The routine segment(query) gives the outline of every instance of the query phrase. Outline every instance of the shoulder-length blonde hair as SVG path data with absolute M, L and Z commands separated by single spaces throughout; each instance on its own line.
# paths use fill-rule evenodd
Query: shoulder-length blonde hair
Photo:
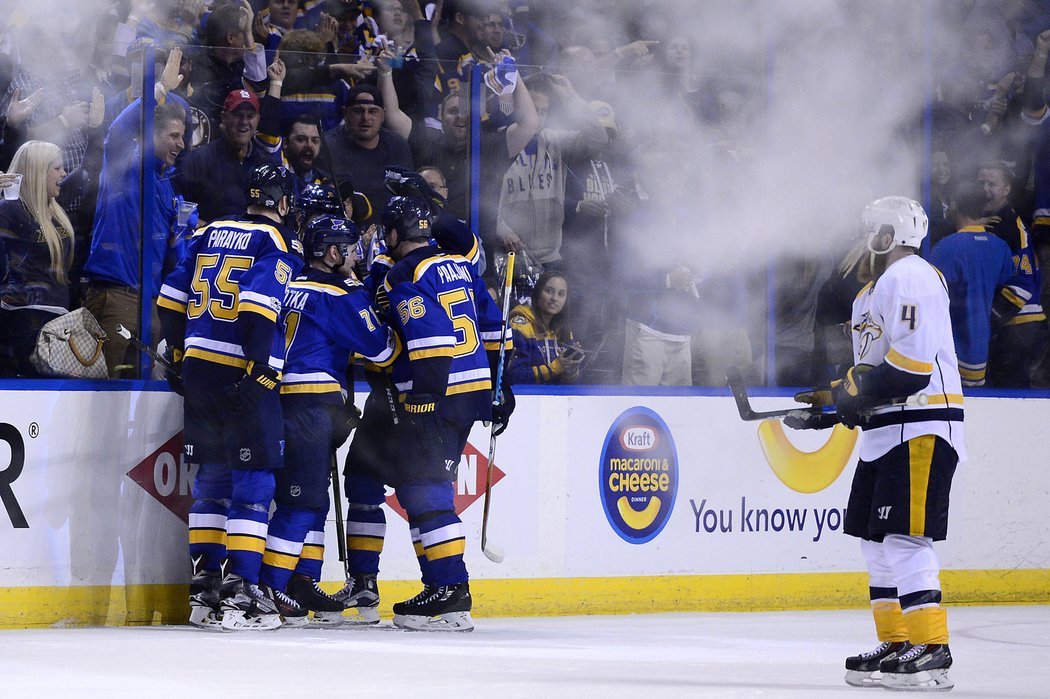
M 20 200 L 40 228 L 50 253 L 50 270 L 55 280 L 62 284 L 68 283 L 68 271 L 72 264 L 74 235 L 72 225 L 66 213 L 54 198 L 50 197 L 47 190 L 47 176 L 52 163 L 62 157 L 61 149 L 53 143 L 33 139 L 23 144 L 16 152 L 10 164 L 9 172 L 23 174 L 20 190 Z M 69 247 L 64 249 L 62 240 L 69 237 Z

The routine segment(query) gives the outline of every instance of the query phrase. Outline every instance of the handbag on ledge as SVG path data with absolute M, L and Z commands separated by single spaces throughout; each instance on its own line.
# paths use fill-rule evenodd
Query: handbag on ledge
M 107 336 L 93 315 L 83 307 L 50 320 L 41 328 L 30 361 L 35 368 L 42 376 L 91 379 L 108 379 L 108 372 L 102 349 Z

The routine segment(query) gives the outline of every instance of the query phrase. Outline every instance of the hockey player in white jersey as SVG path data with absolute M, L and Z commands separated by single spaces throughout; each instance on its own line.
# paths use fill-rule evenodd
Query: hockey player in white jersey
M 846 683 L 856 686 L 881 686 L 903 690 L 945 690 L 954 686 L 947 673 L 952 664 L 945 610 L 941 606 L 940 565 L 932 543 L 946 538 L 950 486 L 957 463 L 966 459 L 963 438 L 963 398 L 951 327 L 947 289 L 939 272 L 917 254 L 928 229 L 928 218 L 919 203 L 903 197 L 885 197 L 867 205 L 863 217 L 873 277 L 854 300 L 851 323 L 854 365 L 833 387 L 800 394 L 797 399 L 815 404 L 834 402 L 838 420 L 849 427 L 861 427 L 860 454 L 849 497 L 843 532 L 859 538 L 869 573 L 869 591 L 879 646 L 873 650 L 846 659 Z M 809 419 L 793 417 L 784 420 L 788 426 L 802 429 L 827 426 L 822 414 Z M 927 399 L 889 406 L 887 402 L 923 393 Z

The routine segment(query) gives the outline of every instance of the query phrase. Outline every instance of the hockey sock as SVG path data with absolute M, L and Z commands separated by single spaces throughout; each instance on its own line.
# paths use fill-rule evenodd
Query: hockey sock
M 949 638 L 947 625 L 946 610 L 939 605 L 940 597 L 940 591 L 924 591 L 916 594 L 902 597 L 903 613 L 903 620 L 907 627 L 908 633 L 908 640 L 913 644 L 947 644 Z
M 228 573 L 236 574 L 253 584 L 258 582 L 267 535 L 269 505 L 273 498 L 275 486 L 273 472 L 264 470 L 233 470 L 233 496 L 227 523 L 227 543 Z
M 279 503 L 269 523 L 259 580 L 272 588 L 283 591 L 287 589 L 287 584 L 296 568 L 300 559 L 306 537 L 315 520 L 315 511 L 288 506 Z
M 313 510 L 313 521 L 307 533 L 295 572 L 306 576 L 315 581 L 320 581 L 324 556 L 324 533 L 328 510 L 321 511 Z
M 463 557 L 465 549 L 465 540 L 462 523 L 454 511 L 445 511 L 425 514 L 419 526 L 421 542 L 426 556 L 428 573 L 431 584 L 439 586 L 456 584 L 467 581 L 468 576 Z
M 195 501 L 191 507 L 188 518 L 189 528 L 189 551 L 191 560 L 198 560 L 197 569 L 203 571 L 219 571 L 227 553 L 226 526 L 229 501 L 201 499 Z
M 430 568 L 422 542 L 419 528 L 410 521 L 410 535 L 413 548 L 420 568 L 421 576 L 421 581 L 426 585 L 433 584 L 432 575 L 430 575 Z
M 879 642 L 896 642 L 907 641 L 909 637 L 909 632 L 903 618 L 900 604 L 896 597 L 896 589 L 871 588 L 872 600 L 872 611 Z M 883 595 L 893 595 L 891 597 Z M 880 597 L 876 598 L 877 593 Z
M 354 473 L 347 473 L 344 481 L 348 505 L 346 519 L 346 537 L 348 564 L 349 570 L 354 573 L 378 573 L 380 556 L 382 551 L 386 532 L 386 522 L 385 515 L 381 507 L 386 498 L 385 487 L 381 481 L 365 475 Z

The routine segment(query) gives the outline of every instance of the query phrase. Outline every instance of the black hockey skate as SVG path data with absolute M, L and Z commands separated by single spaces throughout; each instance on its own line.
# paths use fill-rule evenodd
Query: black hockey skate
M 316 581 L 303 574 L 294 574 L 288 585 L 288 595 L 305 610 L 313 611 L 313 625 L 327 628 L 342 625 L 344 605 L 320 588 Z
M 282 626 L 286 628 L 302 627 L 309 624 L 309 610 L 283 591 L 262 584 L 259 586 L 266 595 L 270 597 L 281 616 Z
M 947 673 L 952 664 L 952 657 L 947 644 L 920 644 L 912 646 L 908 651 L 893 658 L 883 661 L 880 667 L 882 675 L 882 686 L 888 689 L 903 691 L 925 691 L 950 690 L 955 685 Z
M 470 615 L 472 603 L 468 582 L 464 582 L 456 585 L 435 587 L 425 586 L 423 591 L 411 599 L 394 605 L 394 625 L 408 630 L 424 631 L 467 632 L 474 630 L 474 625 Z
M 884 660 L 892 659 L 909 650 L 911 646 L 907 641 L 900 642 L 883 642 L 874 649 L 846 659 L 845 664 L 846 669 L 845 682 L 851 686 L 862 687 L 882 687 L 882 681 L 880 671 L 880 663 Z
M 344 623 L 351 625 L 372 625 L 380 622 L 378 611 L 379 599 L 376 574 L 352 574 L 347 580 L 345 586 L 332 596 L 342 603 L 344 609 L 352 613 L 344 618 Z
M 223 629 L 231 631 L 248 630 L 270 630 L 278 628 L 282 623 L 279 611 L 269 590 L 253 584 L 236 574 L 230 574 L 222 581 L 222 595 L 221 608 L 223 616 L 221 624 Z
M 221 630 L 220 592 L 221 582 L 221 574 L 217 571 L 195 571 L 191 580 L 189 601 L 190 609 L 189 623 L 194 626 L 214 630 Z

